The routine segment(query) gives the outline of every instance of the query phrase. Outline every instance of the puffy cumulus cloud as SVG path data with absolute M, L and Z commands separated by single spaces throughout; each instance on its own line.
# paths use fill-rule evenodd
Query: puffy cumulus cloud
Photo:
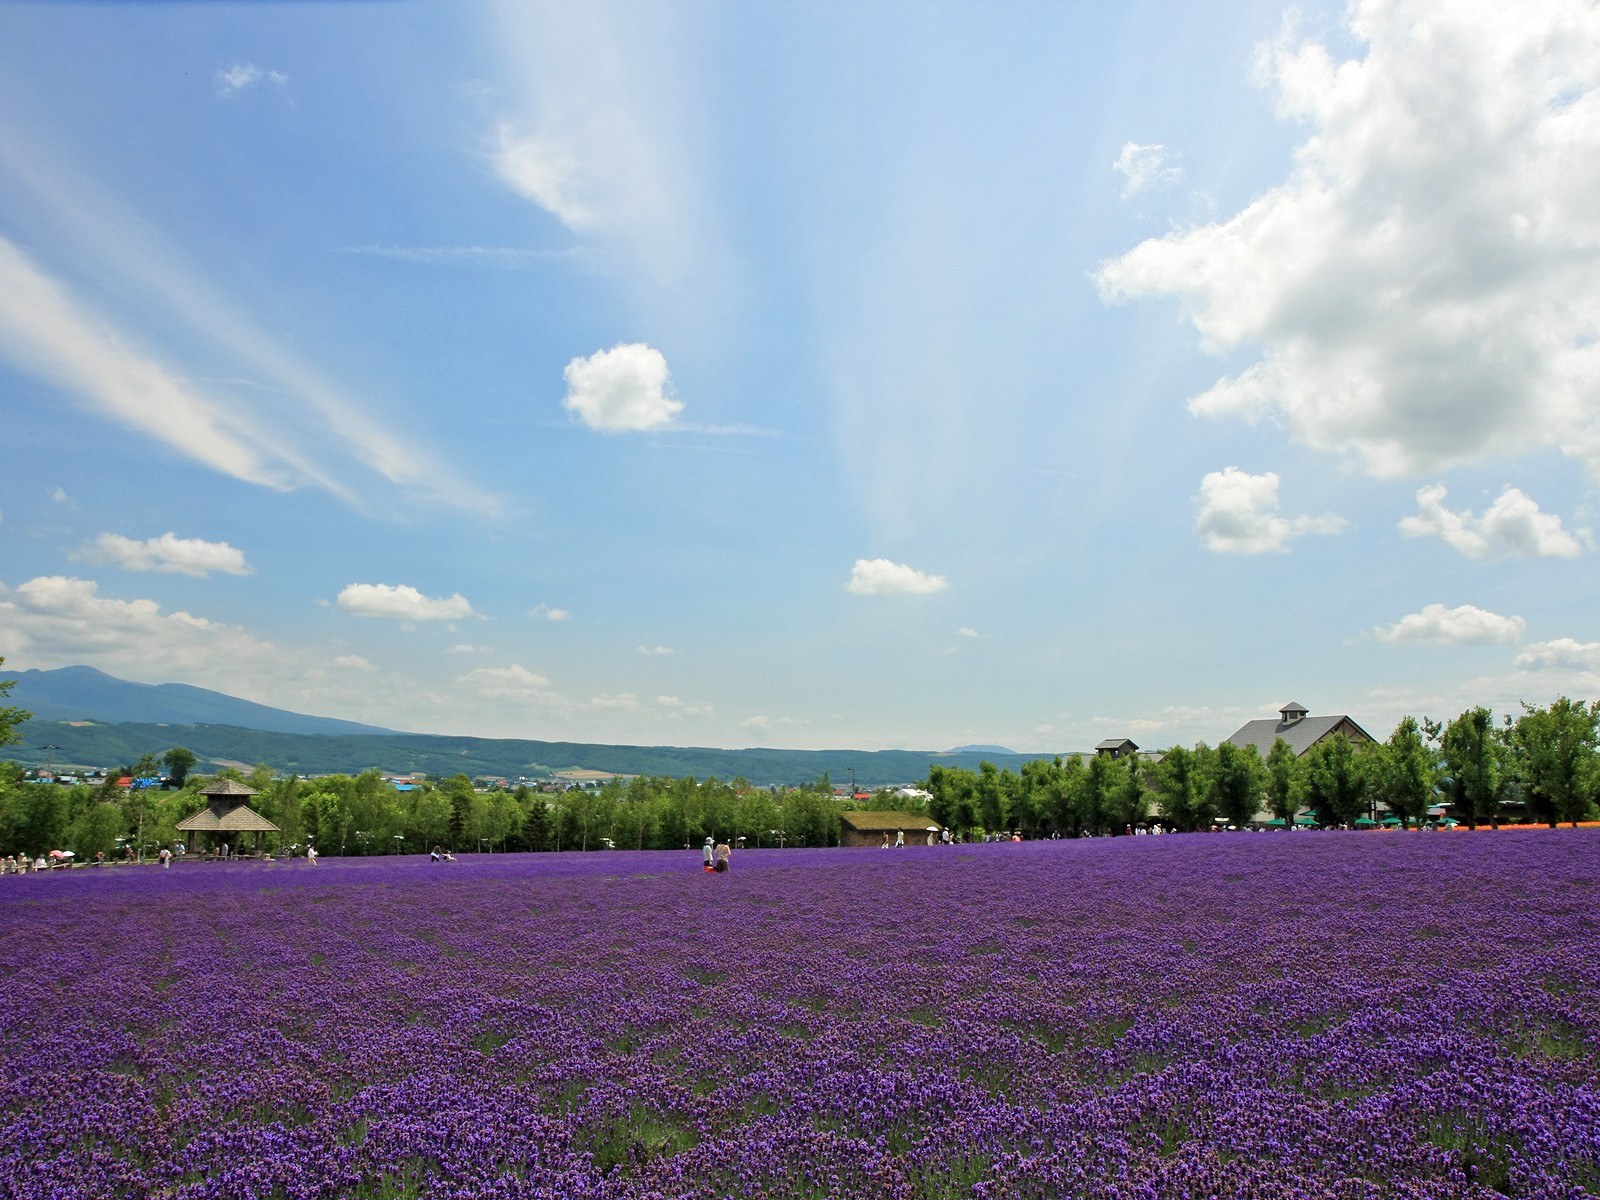
M 112 563 L 132 571 L 174 573 L 203 578 L 213 571 L 236 575 L 248 575 L 253 573 L 242 552 L 225 542 L 210 542 L 200 539 L 179 538 L 172 532 L 141 541 L 108 532 L 100 535 L 85 550 L 86 555 L 98 561 Z
M 1285 517 L 1278 514 L 1279 477 L 1271 472 L 1253 476 L 1232 465 L 1219 472 L 1210 472 L 1202 479 L 1196 527 L 1207 549 L 1219 553 L 1250 555 L 1287 551 L 1289 541 L 1308 534 L 1337 534 L 1347 526 L 1344 519 L 1336 515 Z
M 1469 605 L 1448 608 L 1439 602 L 1425 606 L 1420 612 L 1407 615 L 1390 626 L 1378 628 L 1373 632 L 1382 640 L 1393 643 L 1423 642 L 1453 645 L 1507 643 L 1519 640 L 1527 628 L 1525 620 L 1519 616 L 1504 616 Z
M 554 621 L 564 621 L 570 619 L 570 611 L 541 603 L 528 611 L 527 615 L 530 619 Z
M 361 672 L 373 672 L 378 669 L 369 661 L 360 655 L 350 654 L 337 656 L 333 660 L 333 664 L 343 670 Z
M 928 594 L 944 590 L 949 586 L 946 577 L 931 574 L 885 559 L 857 559 L 854 564 L 847 589 L 851 593 L 861 595 Z
M 1600 671 L 1600 642 L 1583 643 L 1571 638 L 1561 638 L 1550 641 L 1531 644 L 1519 653 L 1514 661 L 1517 666 L 1535 670 L 1574 669 L 1589 671 Z
M 447 598 L 429 598 L 410 585 L 365 584 L 352 583 L 344 588 L 335 599 L 338 607 L 356 616 L 384 618 L 409 621 L 454 620 L 475 615 L 468 601 L 458 592 Z
M 547 211 L 574 232 L 585 232 L 598 224 L 597 214 L 578 158 L 566 144 L 549 136 L 521 131 L 508 122 L 501 122 L 493 135 L 489 155 L 495 174 L 513 191 Z
M 1112 166 L 1124 179 L 1121 195 L 1123 199 L 1128 199 L 1143 191 L 1175 185 L 1182 179 L 1183 173 L 1180 167 L 1168 164 L 1165 148 L 1160 144 L 1139 144 L 1131 141 L 1125 143 Z
M 644 343 L 629 343 L 571 360 L 563 371 L 568 391 L 562 404 L 589 428 L 607 432 L 646 431 L 668 427 L 684 406 L 670 394 L 670 374 L 663 354 Z
M 1523 557 L 1577 557 L 1583 550 L 1578 538 L 1564 529 L 1559 517 L 1542 512 L 1536 502 L 1519 489 L 1508 486 L 1480 518 L 1468 510 L 1454 511 L 1445 506 L 1446 487 L 1436 484 L 1417 490 L 1418 514 L 1401 519 L 1398 530 L 1407 537 L 1436 537 L 1469 558 L 1478 559 L 1508 555 Z
M 276 70 L 264 70 L 252 64 L 235 64 L 215 71 L 215 78 L 220 94 L 229 96 L 267 82 L 280 87 L 286 86 L 289 80 L 287 74 Z
M 154 600 L 102 598 L 97 582 L 66 576 L 41 576 L 18 585 L 0 605 L 0 642 L 38 666 L 59 666 L 93 662 L 110 671 L 134 678 L 187 679 L 231 686 L 234 695 L 242 678 L 257 683 L 300 672 L 302 664 L 290 663 L 277 648 L 243 630 L 180 611 L 165 614 Z
M 1278 420 L 1303 444 L 1353 457 L 1372 474 L 1389 477 L 1438 469 L 1544 443 L 1558 445 L 1600 475 L 1600 294 L 1593 286 L 1593 262 L 1600 243 L 1600 7 L 1587 0 L 1549 0 L 1509 7 L 1482 0 L 1353 0 L 1348 23 L 1366 54 L 1341 62 L 1325 44 L 1288 38 L 1260 52 L 1260 75 L 1276 89 L 1280 113 L 1307 128 L 1288 177 L 1228 220 L 1151 239 L 1098 268 L 1097 283 L 1109 302 L 1161 295 L 1176 296 L 1207 351 L 1260 347 L 1259 361 L 1189 401 L 1194 414 Z

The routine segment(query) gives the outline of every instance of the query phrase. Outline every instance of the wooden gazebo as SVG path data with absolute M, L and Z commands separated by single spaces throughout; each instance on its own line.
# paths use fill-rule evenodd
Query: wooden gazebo
M 249 833 L 254 835 L 254 844 L 258 845 L 261 832 L 279 832 L 279 827 L 250 808 L 246 800 L 257 795 L 253 789 L 232 779 L 223 778 L 217 781 L 200 793 L 207 799 L 207 807 L 198 813 L 177 823 L 176 829 L 188 834 L 206 834 L 211 836 L 213 850 L 227 835 Z

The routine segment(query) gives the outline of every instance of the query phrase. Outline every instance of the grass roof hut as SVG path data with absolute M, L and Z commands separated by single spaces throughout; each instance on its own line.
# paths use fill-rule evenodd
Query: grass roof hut
M 252 834 L 252 847 L 258 847 L 261 834 L 265 832 L 280 833 L 279 827 L 249 807 L 247 799 L 258 795 L 253 789 L 232 779 L 223 778 L 216 781 L 200 793 L 207 801 L 207 808 L 176 824 L 178 830 L 191 835 L 209 835 L 213 851 L 232 835 Z
M 927 839 L 929 831 L 936 835 L 943 830 L 941 826 L 924 815 L 905 811 L 886 811 L 853 810 L 842 812 L 840 846 L 881 846 L 885 832 L 892 838 L 902 832 L 907 843 L 921 842 Z

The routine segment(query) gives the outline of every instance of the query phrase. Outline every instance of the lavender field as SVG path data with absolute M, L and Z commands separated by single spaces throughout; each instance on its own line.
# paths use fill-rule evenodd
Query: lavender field
M 891 1197 L 907 1200 L 964 1197 L 1582 1197 L 1600 1195 L 1600 835 L 1588 832 L 1196 836 L 884 850 L 745 852 L 726 876 L 702 874 L 696 853 L 492 856 L 433 866 L 420 858 L 83 870 L 0 881 L 0 1195 L 26 1197 Z

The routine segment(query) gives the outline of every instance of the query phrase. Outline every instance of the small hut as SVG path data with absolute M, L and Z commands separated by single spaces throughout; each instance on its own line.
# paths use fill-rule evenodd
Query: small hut
M 923 815 L 905 811 L 878 811 L 852 810 L 841 813 L 840 846 L 881 846 L 885 833 L 892 839 L 898 834 L 903 834 L 907 844 L 924 843 L 930 831 L 936 835 L 944 828 Z
M 250 808 L 246 800 L 257 795 L 253 789 L 232 779 L 218 779 L 200 794 L 207 799 L 207 807 L 198 813 L 178 823 L 176 828 L 186 834 L 210 834 L 213 850 L 229 835 L 248 833 L 253 835 L 252 845 L 258 847 L 261 832 L 279 832 L 279 827 Z

